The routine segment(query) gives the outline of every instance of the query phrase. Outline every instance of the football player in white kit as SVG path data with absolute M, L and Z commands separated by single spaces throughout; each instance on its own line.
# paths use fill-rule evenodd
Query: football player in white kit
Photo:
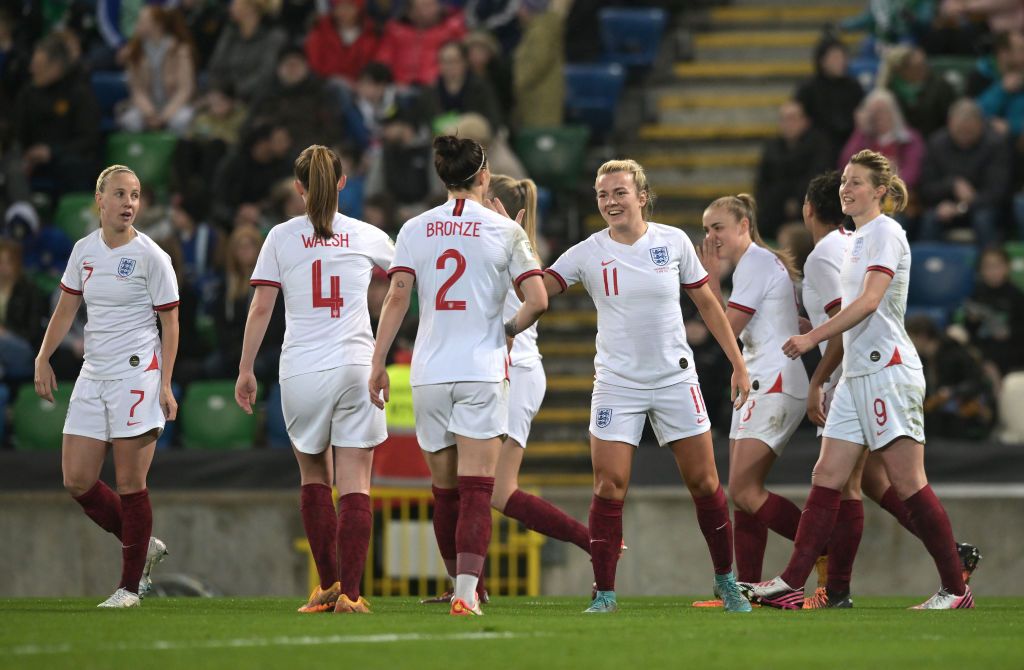
M 843 371 L 826 418 L 820 457 L 813 472 L 811 491 L 801 517 L 793 554 L 784 573 L 766 582 L 741 585 L 750 596 L 769 606 L 793 610 L 803 606 L 803 584 L 833 532 L 841 500 L 841 491 L 866 448 L 879 454 L 893 488 L 909 510 L 911 522 L 937 565 L 941 583 L 939 592 L 914 609 L 957 609 L 974 607 L 973 597 L 963 575 L 948 516 L 928 483 L 924 467 L 923 397 L 926 389 L 921 362 L 903 326 L 910 272 L 910 248 L 901 225 L 882 212 L 902 210 L 907 204 L 908 191 L 884 155 L 866 149 L 854 155 L 844 169 L 839 193 L 844 211 L 857 225 L 841 270 L 842 307 L 838 314 L 805 334 L 791 337 L 782 348 L 793 359 L 820 343 L 842 333 L 844 346 Z
M 418 290 L 420 318 L 412 359 L 411 379 L 417 438 L 431 472 L 435 500 L 434 525 L 440 552 L 456 585 L 449 614 L 460 616 L 482 615 L 476 591 L 491 535 L 491 500 L 501 445 L 508 433 L 508 347 L 505 340 L 530 327 L 548 306 L 538 261 L 525 232 L 516 222 L 484 206 L 491 176 L 483 148 L 473 140 L 442 136 L 434 139 L 435 169 L 447 188 L 451 200 L 404 223 L 398 236 L 390 286 L 380 317 L 369 387 L 370 397 L 379 408 L 389 399 L 389 384 L 384 361 L 410 304 L 413 282 Z M 502 325 L 502 312 L 510 286 L 518 286 L 525 303 Z
M 701 260 L 710 275 L 710 288 L 721 301 L 720 259 L 728 259 L 733 267 L 733 290 L 726 307 L 727 319 L 744 344 L 743 353 L 751 379 L 751 393 L 745 404 L 733 412 L 730 436 L 729 492 L 735 506 L 735 541 L 737 570 L 740 581 L 760 581 L 768 528 L 789 540 L 794 540 L 801 512 L 794 503 L 764 488 L 768 472 L 804 417 L 808 382 L 802 363 L 782 355 L 780 347 L 787 338 L 799 332 L 799 319 L 794 282 L 798 275 L 790 256 L 767 248 L 758 232 L 754 199 L 746 194 L 717 198 L 704 212 L 703 225 L 707 234 L 702 246 Z
M 35 362 L 35 390 L 39 396 L 52 402 L 57 383 L 48 359 L 68 332 L 79 306 L 84 302 L 89 312 L 85 332 L 85 359 L 72 393 L 63 432 L 62 467 L 65 487 L 95 524 L 118 537 L 122 545 L 122 574 L 118 589 L 98 607 L 113 608 L 137 607 L 150 587 L 150 571 L 167 553 L 164 543 L 151 537 L 152 513 L 146 481 L 158 438 L 167 420 L 174 420 L 178 406 L 171 392 L 171 378 L 178 345 L 178 289 L 170 258 L 153 240 L 132 226 L 140 209 L 141 184 L 131 168 L 114 164 L 101 172 L 96 182 L 95 197 L 102 227 L 76 242 L 60 284 L 62 290 Z M 117 494 L 98 478 L 107 452 L 113 447 Z
M 848 608 L 853 606 L 850 591 L 853 565 L 862 535 L 864 519 L 862 491 L 892 515 L 912 533 L 917 534 L 910 523 L 909 512 L 890 483 L 879 453 L 865 450 L 843 489 L 836 524 L 828 543 L 827 560 L 827 584 L 816 589 L 814 595 L 805 599 L 803 609 Z M 809 184 L 802 212 L 805 225 L 816 244 L 804 265 L 803 300 L 812 324 L 815 328 L 839 312 L 842 301 L 840 274 L 852 235 L 844 227 L 845 215 L 838 195 L 841 182 L 838 172 L 831 171 L 813 178 Z M 807 404 L 808 418 L 818 426 L 818 436 L 822 433 L 831 400 L 840 377 L 843 352 L 842 335 L 837 335 L 818 344 L 823 355 L 810 380 Z M 957 543 L 965 583 L 982 557 L 974 545 Z
M 715 589 L 729 611 L 750 611 L 750 605 L 738 590 L 732 570 L 732 534 L 727 502 L 717 477 L 709 419 L 685 333 L 680 304 L 681 287 L 687 293 L 732 364 L 731 396 L 735 402 L 745 402 L 749 387 L 748 373 L 723 309 L 707 285 L 708 278 L 687 235 L 679 229 L 648 221 L 654 197 L 642 167 L 634 160 L 612 160 L 598 170 L 595 187 L 598 208 L 608 227 L 567 250 L 546 272 L 544 282 L 550 295 L 561 293 L 574 283 L 582 283 L 596 304 L 598 322 L 596 368 L 590 426 L 594 487 L 589 523 L 596 594 L 587 613 L 609 613 L 618 610 L 614 582 L 622 537 L 622 514 L 635 448 L 639 445 L 645 421 L 648 417 L 660 445 L 669 447 L 695 504 L 699 525 L 708 544 L 715 573 Z
M 327 147 L 312 144 L 295 159 L 295 188 L 305 203 L 306 213 L 273 227 L 260 252 L 250 283 L 256 287 L 246 323 L 235 400 L 249 414 L 258 392 L 253 366 L 279 293 L 285 297 L 286 328 L 279 367 L 283 415 L 301 475 L 301 514 L 320 582 L 299 612 L 369 613 L 369 605 L 359 592 L 372 526 L 372 510 L 369 496 L 373 449 L 387 438 L 385 415 L 372 406 L 366 394 L 374 345 L 366 296 L 374 267 L 388 268 L 395 253 L 389 237 L 377 227 L 338 213 L 338 194 L 346 182 L 339 157 Z M 337 514 L 332 497 L 332 483 L 339 491 Z

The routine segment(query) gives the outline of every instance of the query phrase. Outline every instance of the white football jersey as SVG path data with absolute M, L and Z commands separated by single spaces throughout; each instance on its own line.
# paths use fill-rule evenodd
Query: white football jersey
M 692 242 L 682 230 L 650 221 L 646 233 L 632 245 L 620 244 L 611 238 L 608 229 L 597 232 L 568 250 L 547 270 L 565 288 L 580 281 L 595 302 L 598 319 L 595 366 L 597 380 L 612 385 L 638 389 L 663 388 L 683 381 L 696 382 L 697 376 L 692 351 L 686 340 L 680 302 L 680 288 L 698 288 L 709 279 L 696 254 Z
M 773 252 L 752 242 L 738 262 L 733 275 L 733 290 L 727 306 L 752 315 L 739 337 L 743 345 L 743 355 L 751 382 L 753 394 L 781 392 L 797 398 L 807 398 L 808 377 L 801 361 L 789 359 L 781 350 L 785 341 L 799 331 L 796 289 L 784 265 Z
M 328 240 L 316 239 L 312 223 L 305 215 L 293 218 L 272 228 L 262 247 L 250 283 L 254 286 L 276 286 L 283 294 L 286 317 L 286 327 L 279 366 L 279 376 L 282 380 L 296 375 L 335 368 L 344 365 L 370 365 L 374 344 L 367 303 L 367 293 L 374 265 L 387 269 L 394 255 L 394 248 L 387 234 L 370 224 L 336 213 L 332 226 L 333 236 Z
M 904 327 L 911 262 L 910 248 L 904 231 L 900 224 L 888 216 L 881 215 L 857 229 L 851 236 L 850 247 L 841 270 L 842 303 L 847 306 L 862 294 L 866 273 L 872 271 L 885 272 L 892 279 L 877 309 L 857 325 L 844 333 L 844 375 L 850 377 L 866 375 L 899 363 L 913 369 L 920 369 L 923 365 Z
M 840 272 L 851 238 L 850 232 L 841 227 L 825 235 L 815 246 L 805 262 L 802 294 L 803 303 L 813 327 L 817 327 L 828 320 L 828 311 L 842 305 L 842 294 L 840 282 Z M 833 388 L 841 375 L 842 367 L 841 362 L 829 379 L 827 385 Z M 827 339 L 818 344 L 823 355 L 827 346 Z
M 80 375 L 87 379 L 110 380 L 131 378 L 144 371 L 159 368 L 161 350 L 155 311 L 173 309 L 179 302 L 177 282 L 170 258 L 151 238 L 140 232 L 127 244 L 111 249 L 103 240 L 99 229 L 79 240 L 75 245 L 60 283 L 62 289 L 71 294 L 82 295 L 87 309 L 84 362 Z
M 533 323 L 530 327 L 515 336 L 510 354 L 510 364 L 515 367 L 533 367 L 542 357 L 539 351 L 537 340 L 538 336 L 537 323 Z M 502 319 L 506 321 L 514 317 L 523 303 L 518 297 L 514 289 L 510 289 L 505 301 Z
M 507 378 L 507 351 L 502 319 L 503 310 L 510 286 L 542 272 L 525 232 L 516 222 L 495 213 L 473 200 L 453 199 L 406 222 L 399 232 L 394 260 L 388 275 L 401 271 L 415 275 L 419 301 L 420 317 L 411 366 L 411 382 L 414 386 L 468 381 L 499 382 Z

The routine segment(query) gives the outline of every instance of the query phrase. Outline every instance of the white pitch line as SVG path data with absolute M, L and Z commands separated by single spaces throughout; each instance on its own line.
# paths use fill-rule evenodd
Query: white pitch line
M 0 650 L 0 656 L 7 654 L 18 656 L 64 654 L 79 651 L 153 651 L 207 649 L 229 649 L 286 646 L 306 646 L 348 644 L 375 644 L 399 642 L 500 640 L 527 637 L 527 635 L 509 632 L 467 632 L 447 634 L 401 633 L 389 633 L 369 635 L 285 636 L 265 638 L 247 638 L 181 641 L 157 640 L 144 644 L 122 644 L 75 648 L 72 644 L 40 645 L 23 645 Z M 542 634 L 530 634 L 537 637 Z

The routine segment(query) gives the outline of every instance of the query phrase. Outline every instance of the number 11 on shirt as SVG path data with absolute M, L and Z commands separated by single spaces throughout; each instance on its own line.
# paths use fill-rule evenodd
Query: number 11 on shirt
M 611 288 L 609 282 L 609 268 L 603 268 L 603 278 L 605 293 L 606 296 L 619 295 L 617 272 L 617 268 L 611 268 Z

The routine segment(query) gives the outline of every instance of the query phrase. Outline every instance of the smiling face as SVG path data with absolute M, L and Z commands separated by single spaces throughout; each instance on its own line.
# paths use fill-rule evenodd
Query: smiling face
M 115 172 L 107 178 L 102 192 L 96 195 L 96 202 L 99 209 L 102 226 L 113 233 L 124 233 L 134 222 L 141 205 L 141 187 L 138 179 L 134 174 L 127 172 Z
M 718 206 L 711 206 L 706 209 L 703 215 L 703 227 L 707 237 L 716 249 L 717 257 L 721 259 L 732 259 L 741 254 L 750 244 L 750 224 L 747 218 L 738 218 L 728 207 Z
M 844 169 L 841 179 L 839 192 L 843 213 L 856 219 L 863 219 L 870 220 L 880 213 L 881 201 L 887 189 L 883 186 L 874 184 L 874 173 L 867 167 L 849 162 Z
M 647 193 L 638 193 L 632 173 L 622 171 L 608 173 L 598 177 L 595 184 L 597 203 L 600 212 L 606 223 L 612 228 L 624 228 L 643 223 L 643 209 L 647 202 Z

